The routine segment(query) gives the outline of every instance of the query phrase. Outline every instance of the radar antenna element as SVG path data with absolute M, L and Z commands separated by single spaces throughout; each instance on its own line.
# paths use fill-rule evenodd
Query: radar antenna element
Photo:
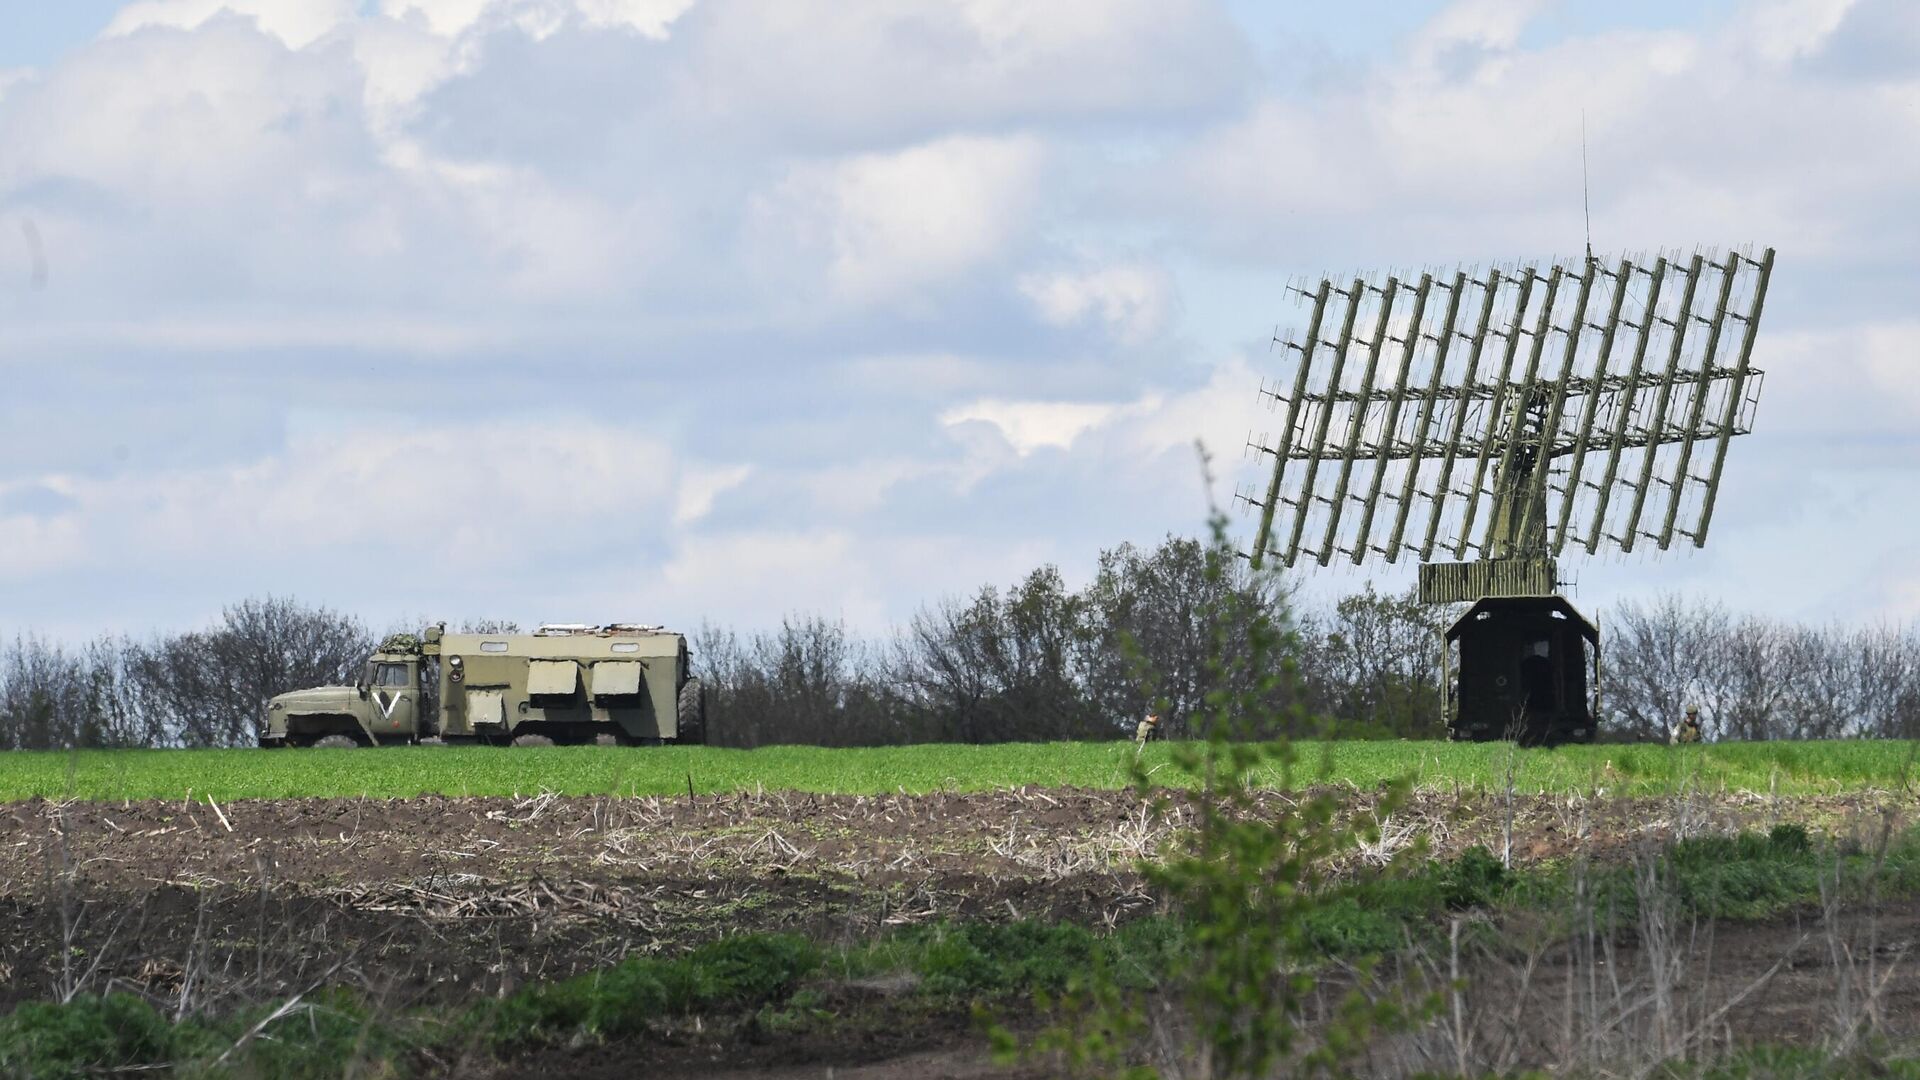
M 1290 290 L 1309 307 L 1304 333 L 1284 339 L 1291 372 L 1261 391 L 1282 418 L 1277 435 L 1255 447 L 1272 462 L 1265 494 L 1241 497 L 1259 512 L 1251 557 L 1254 565 L 1418 560 L 1422 598 L 1432 602 L 1553 593 L 1557 557 L 1705 543 L 1731 437 L 1749 432 L 1764 376 L 1750 360 L 1775 256 L 1769 248 L 1757 258 L 1746 252 L 1538 263 L 1440 275 L 1359 277 Z

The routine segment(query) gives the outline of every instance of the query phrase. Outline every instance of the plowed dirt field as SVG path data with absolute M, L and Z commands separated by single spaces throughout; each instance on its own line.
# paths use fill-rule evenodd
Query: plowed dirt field
M 499 996 L 526 982 L 577 975 L 635 953 L 674 952 L 734 931 L 794 931 L 824 941 L 864 939 L 888 927 L 948 919 L 1049 919 L 1109 926 L 1156 910 L 1135 868 L 1180 822 L 1156 820 L 1129 792 L 1021 789 L 994 793 L 872 797 L 764 794 L 685 797 L 335 799 L 233 802 L 21 803 L 0 807 L 0 1008 L 57 995 L 64 986 L 117 984 L 198 1007 L 285 995 L 328 984 L 354 985 L 393 1007 Z M 1441 858 L 1478 843 L 1527 863 L 1572 857 L 1625 861 L 1639 846 L 1676 836 L 1797 821 L 1827 832 L 1879 828 L 1905 801 L 1869 794 L 1786 799 L 1749 795 L 1651 799 L 1423 794 L 1380 826 L 1380 841 L 1353 858 L 1380 860 L 1415 842 Z M 981 1042 L 962 1020 L 887 1033 L 864 1045 L 746 1047 L 703 1044 L 697 1035 L 651 1056 L 655 1066 L 690 1073 L 786 1067 L 780 1075 L 950 1075 L 981 1075 Z M 1738 951 L 1711 973 L 1729 986 L 1799 952 L 1805 965 L 1822 963 L 1798 924 L 1740 927 Z M 1815 1023 L 1781 979 L 1740 1008 L 1779 1027 Z M 632 1068 L 605 1048 L 569 1051 L 563 1066 L 581 1075 Z M 1911 911 L 1887 911 L 1889 941 L 1906 942 L 1915 931 Z M 1349 791 L 1352 813 L 1372 814 L 1370 794 Z M 870 993 L 885 1008 L 885 987 L 839 987 L 837 993 Z M 528 1069 L 550 1072 L 555 1060 L 527 1062 Z

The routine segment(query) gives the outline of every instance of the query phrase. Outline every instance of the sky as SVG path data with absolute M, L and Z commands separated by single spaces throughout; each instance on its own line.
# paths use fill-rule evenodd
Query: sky
M 1763 615 L 1822 622 L 1920 619 L 1920 17 L 1905 0 L 1593 4 L 1526 0 L 1340 5 L 1208 0 L 354 0 L 0 0 L 0 632 L 69 638 L 193 628 L 244 596 L 290 595 L 389 627 L 428 618 L 771 626 L 790 613 L 820 613 L 878 633 L 927 604 L 1052 563 L 1080 584 L 1103 548 L 1202 531 L 1208 507 L 1255 478 L 1246 442 L 1275 425 L 1256 391 L 1283 369 L 1268 340 L 1304 318 L 1286 283 L 1327 272 L 1548 259 L 1582 250 L 1582 128 L 1595 253 L 1772 245 L 1779 253 L 1754 363 L 1768 372 L 1754 432 L 1734 443 L 1706 549 L 1573 562 L 1574 600 L 1593 611 L 1675 590 Z M 1411 582 L 1405 564 L 1300 574 L 1311 597 Z

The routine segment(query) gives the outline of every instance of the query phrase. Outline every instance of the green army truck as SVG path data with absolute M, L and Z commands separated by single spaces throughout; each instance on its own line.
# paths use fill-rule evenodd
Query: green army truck
M 442 625 L 389 637 L 367 661 L 353 686 L 312 688 L 278 695 L 266 702 L 259 740 L 262 747 L 363 747 L 433 742 L 531 746 L 563 744 L 646 745 L 704 742 L 705 694 L 700 680 L 692 676 L 686 637 L 653 625 L 545 625 L 532 634 L 447 633 Z

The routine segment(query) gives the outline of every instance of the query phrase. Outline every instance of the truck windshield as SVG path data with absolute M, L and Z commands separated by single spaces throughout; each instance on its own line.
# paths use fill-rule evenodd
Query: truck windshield
M 397 663 L 384 663 L 376 665 L 374 676 L 374 685 L 384 687 L 406 687 L 409 683 L 406 665 Z

